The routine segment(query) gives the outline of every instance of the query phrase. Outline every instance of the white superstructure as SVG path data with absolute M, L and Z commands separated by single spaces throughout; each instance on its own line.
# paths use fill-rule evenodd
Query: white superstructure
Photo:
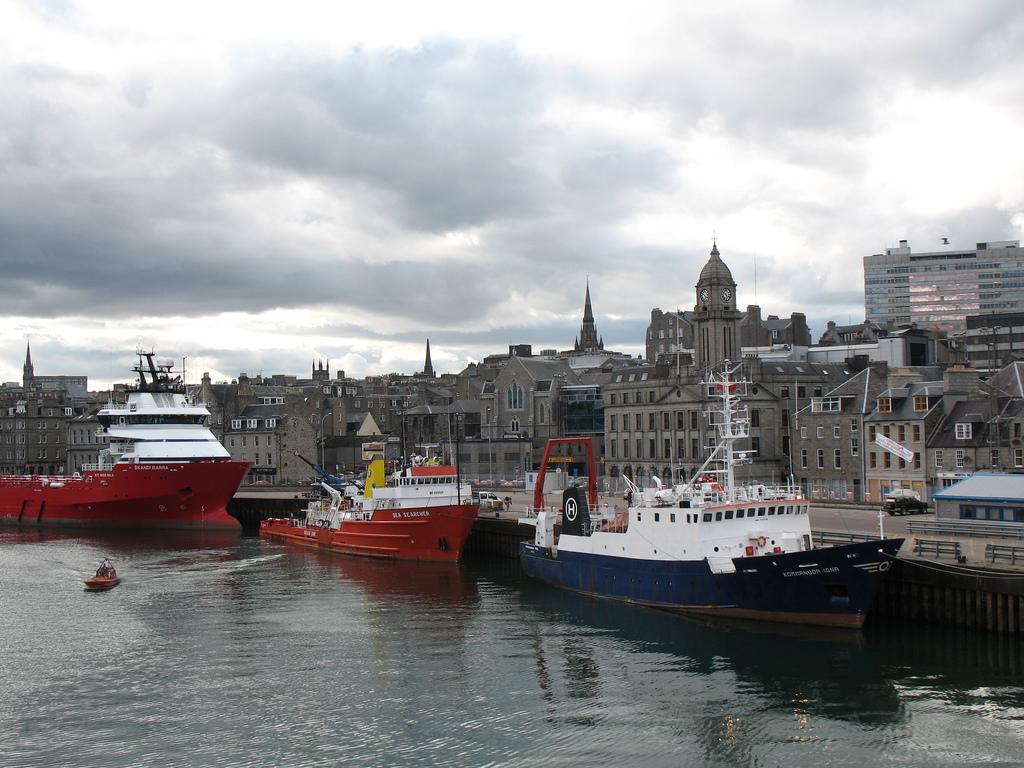
M 195 403 L 186 395 L 180 378 L 172 376 L 172 362 L 154 361 L 153 353 L 138 352 L 140 363 L 134 370 L 140 375 L 137 389 L 130 390 L 124 403 L 110 403 L 97 413 L 102 432 L 110 438 L 109 447 L 100 453 L 98 465 L 84 467 L 88 469 L 108 469 L 118 463 L 176 463 L 205 460 L 230 460 L 230 454 L 205 425 L 210 414 L 205 405 Z

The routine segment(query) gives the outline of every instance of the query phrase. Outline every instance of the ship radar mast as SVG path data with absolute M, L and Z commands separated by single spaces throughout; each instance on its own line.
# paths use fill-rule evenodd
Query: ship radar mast
M 753 450 L 736 450 L 734 442 L 749 438 L 750 420 L 748 410 L 742 403 L 742 398 L 746 395 L 749 382 L 735 376 L 742 366 L 742 362 L 732 366 L 729 360 L 725 360 L 720 369 L 710 371 L 707 380 L 702 382 L 708 397 L 720 399 L 722 405 L 708 412 L 709 425 L 715 428 L 718 440 L 708 457 L 691 479 L 691 487 L 703 477 L 714 476 L 727 500 L 732 501 L 736 499 L 735 467 L 739 464 L 750 463 Z

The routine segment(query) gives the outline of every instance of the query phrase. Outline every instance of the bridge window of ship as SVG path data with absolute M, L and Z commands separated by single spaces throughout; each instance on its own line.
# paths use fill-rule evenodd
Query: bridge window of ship
M 766 509 L 763 507 L 757 509 L 757 517 L 761 517 L 766 515 Z
M 767 514 L 770 516 L 774 516 L 776 512 L 776 507 L 772 506 L 768 508 L 768 510 Z
M 675 513 L 671 513 L 670 516 L 670 521 L 671 523 L 675 523 L 676 521 L 676 517 Z
M 715 513 L 715 521 L 721 521 L 723 516 L 723 512 L 719 511 Z
M 733 519 L 733 510 L 726 510 L 725 513 L 725 520 L 729 520 Z
M 660 513 L 656 513 L 658 512 L 654 513 L 654 521 L 656 522 L 660 522 Z
M 641 513 L 638 512 L 637 515 L 637 521 L 640 522 L 641 520 Z
M 712 520 L 712 513 L 708 512 L 705 512 L 703 516 L 703 521 L 706 522 L 711 522 Z

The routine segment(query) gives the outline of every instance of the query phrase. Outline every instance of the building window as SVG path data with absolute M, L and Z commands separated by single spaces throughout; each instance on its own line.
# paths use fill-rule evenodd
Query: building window
M 841 453 L 840 449 L 834 449 L 834 468 L 839 469 L 841 468 Z
M 751 449 L 755 457 L 760 454 L 760 437 L 751 437 Z
M 698 411 L 690 411 L 690 429 L 698 429 Z
M 817 449 L 817 469 L 824 469 L 824 449 Z
M 921 461 L 919 452 L 914 452 L 913 459 L 913 469 L 917 470 L 921 469 Z
M 839 425 L 834 425 L 833 428 L 833 437 L 837 439 L 841 438 L 841 429 Z
M 902 443 L 905 442 L 906 436 L 905 426 L 901 424 L 897 428 L 898 442 Z
M 509 410 L 521 410 L 523 407 L 523 389 L 517 382 L 513 381 L 506 391 L 506 405 Z
M 943 466 L 943 458 L 944 460 L 943 450 L 939 449 L 934 451 L 934 464 L 937 469 L 941 469 Z
M 623 458 L 629 459 L 629 440 L 624 438 L 622 442 L 623 452 Z
M 859 419 L 855 418 L 850 420 L 850 426 L 851 432 L 855 433 L 859 432 Z
M 1013 451 L 1014 468 L 1019 468 L 1024 467 L 1024 449 L 1020 448 L 1015 448 Z
M 254 429 L 257 427 L 257 419 L 248 419 L 247 422 L 247 428 Z
M 635 443 L 636 451 L 636 458 L 643 458 L 642 439 L 636 439 Z
M 663 428 L 668 431 L 671 427 L 670 413 L 666 411 L 667 412 L 663 412 Z
M 613 413 L 610 417 L 610 424 L 609 431 L 613 432 L 617 431 L 617 415 Z
M 664 458 L 672 458 L 672 442 L 670 438 L 664 438 Z
M 753 409 L 750 413 L 750 427 L 760 427 L 760 414 L 759 409 Z
M 927 396 L 922 395 L 918 395 L 913 397 L 913 407 L 915 412 L 922 412 L 928 410 Z
M 635 431 L 642 431 L 642 414 L 637 412 L 634 416 Z
M 868 427 L 868 436 L 869 442 L 873 443 L 875 441 L 876 433 L 876 428 L 873 424 Z
M 686 425 L 685 420 L 685 412 L 681 411 L 676 411 L 676 429 L 681 430 L 685 429 Z
M 824 438 L 824 426 L 820 424 L 816 428 L 816 436 L 819 440 Z
M 807 438 L 807 427 L 805 426 L 801 426 L 800 429 L 800 437 L 802 440 Z
M 617 403 L 617 394 L 613 393 L 611 394 L 610 403 L 612 405 L 616 405 Z
M 892 403 L 891 398 L 885 397 L 880 397 L 877 401 L 877 408 L 880 413 L 891 413 L 892 409 Z
M 873 469 L 877 467 L 877 457 L 875 452 L 871 451 L 869 454 L 869 467 Z
M 520 423 L 518 418 L 512 418 L 510 422 L 510 431 L 517 434 L 520 430 Z
M 912 441 L 919 442 L 921 438 L 921 428 L 919 424 L 915 424 L 911 426 L 912 436 Z
M 859 438 L 852 438 L 850 442 L 850 451 L 852 457 L 859 457 Z
M 652 412 L 648 414 L 648 428 L 652 431 L 656 429 L 656 413 Z
M 656 453 L 656 441 L 653 437 L 649 441 L 649 458 L 657 458 Z
M 237 430 L 241 429 L 241 425 L 242 423 L 240 419 L 233 419 L 231 422 L 231 428 Z
M 887 452 L 883 453 L 883 466 L 887 469 L 891 468 L 892 462 L 892 455 Z
M 797 396 L 800 400 L 806 398 L 806 388 L 803 386 L 797 386 Z
M 972 438 L 972 429 L 973 425 L 970 423 L 955 423 L 955 439 L 960 440 L 967 440 Z
M 277 419 L 275 418 L 271 418 L 266 420 L 266 427 L 271 429 L 276 427 Z
M 617 441 L 614 439 L 610 441 L 610 449 L 612 458 L 617 458 Z
M 965 465 L 965 451 L 962 449 L 956 449 L 955 454 L 955 462 L 957 468 L 963 468 Z
M 999 453 L 998 449 L 990 449 L 990 462 L 992 467 L 997 467 L 999 463 Z
M 806 469 L 808 466 L 808 453 L 807 449 L 801 449 L 801 468 Z

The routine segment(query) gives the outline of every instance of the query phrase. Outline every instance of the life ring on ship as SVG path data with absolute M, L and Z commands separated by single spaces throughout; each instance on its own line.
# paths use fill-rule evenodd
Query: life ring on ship
M 767 540 L 765 536 L 761 536 L 756 539 L 756 541 L 759 547 L 764 547 L 767 542 Z

